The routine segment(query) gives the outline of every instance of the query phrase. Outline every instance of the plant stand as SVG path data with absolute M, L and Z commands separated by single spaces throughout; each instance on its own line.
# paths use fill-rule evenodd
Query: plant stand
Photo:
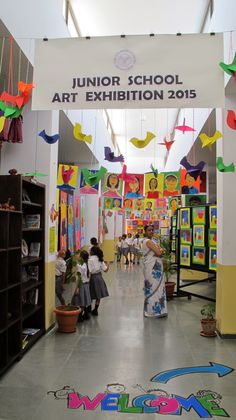
M 59 306 L 54 309 L 54 313 L 56 314 L 56 318 L 58 325 L 58 331 L 60 332 L 67 333 L 71 333 L 76 331 L 76 326 L 78 318 L 78 316 L 81 311 L 79 307 L 75 306 L 66 305 Z

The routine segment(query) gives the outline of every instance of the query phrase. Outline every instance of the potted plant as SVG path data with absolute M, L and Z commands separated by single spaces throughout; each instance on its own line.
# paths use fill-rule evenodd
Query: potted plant
M 54 310 L 55 315 L 56 313 L 56 318 L 58 326 L 58 331 L 68 333 L 75 332 L 79 313 L 80 313 L 80 307 L 71 304 L 71 300 L 67 305 L 63 305 L 57 306 Z M 66 274 L 66 284 L 70 284 L 71 288 L 71 298 L 72 300 L 74 289 L 72 290 L 72 283 L 75 283 L 77 281 L 77 277 L 76 266 L 78 262 L 77 255 L 80 251 L 77 251 L 67 259 L 66 262 L 67 267 Z
M 163 272 L 165 279 L 166 294 L 168 300 L 173 299 L 174 289 L 176 284 L 174 281 L 170 281 L 172 275 L 176 273 L 177 269 L 177 265 L 172 260 L 172 256 L 170 239 L 168 238 L 161 238 L 160 243 L 160 247 L 164 250 L 164 254 L 162 258 L 163 266 Z
M 201 320 L 202 330 L 200 334 L 201 336 L 208 337 L 214 337 L 217 335 L 216 332 L 216 328 L 215 309 L 215 305 L 214 303 L 211 303 L 204 305 L 201 310 L 202 319 Z

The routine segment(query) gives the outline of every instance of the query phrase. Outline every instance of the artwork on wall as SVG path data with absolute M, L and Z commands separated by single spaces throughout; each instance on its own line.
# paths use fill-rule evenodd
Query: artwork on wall
M 217 243 L 217 230 L 215 229 L 209 229 L 208 234 L 208 243 L 209 247 L 216 247 Z
M 141 211 L 145 210 L 144 209 L 144 199 L 140 198 L 136 198 L 138 199 L 134 199 L 133 202 L 134 210 Z
M 68 195 L 68 248 L 72 253 L 74 250 L 74 199 L 73 195 L 69 194 Z
M 129 198 L 123 200 L 123 208 L 125 211 L 129 211 L 133 209 L 133 200 L 131 199 L 127 199 Z
M 67 249 L 67 193 L 63 191 L 60 191 L 60 249 Z
M 75 195 L 74 200 L 74 207 L 75 223 L 75 248 L 76 250 L 80 249 L 80 197 L 77 195 Z
M 164 178 L 164 174 L 162 173 L 157 175 L 157 177 L 156 178 L 152 172 L 150 173 L 146 173 L 145 176 L 145 197 L 148 199 L 156 199 L 160 197 L 161 196 L 162 198 L 163 190 Z
M 58 171 L 58 173 L 57 188 L 62 189 L 74 190 L 76 188 L 77 182 L 78 170 L 78 166 L 59 164 Z
M 180 178 L 181 190 L 181 194 L 198 194 L 200 190 L 200 180 L 199 176 L 196 176 L 196 174 L 189 172 L 186 171 L 186 169 L 181 169 L 180 172 Z
M 98 194 L 98 192 L 99 184 L 94 185 L 92 186 L 86 182 L 86 181 L 82 172 L 81 171 L 80 182 L 80 188 L 79 190 L 80 194 Z M 90 170 L 91 173 L 95 174 L 99 171 L 94 170 Z
M 192 241 L 192 229 L 181 229 L 180 232 L 180 243 L 183 244 L 187 245 L 191 245 Z
M 212 270 L 216 270 L 217 266 L 217 249 L 213 247 L 210 247 L 209 252 L 209 269 Z
M 188 208 L 181 208 L 180 211 L 180 228 L 182 229 L 186 228 L 190 228 L 190 209 Z
M 144 204 L 144 210 L 147 211 L 154 211 L 154 199 L 145 199 Z
M 143 197 L 144 177 L 144 175 L 140 174 L 131 174 L 134 175 L 134 181 L 132 182 L 125 182 L 125 187 L 124 194 L 125 198 L 139 198 Z
M 123 181 L 119 179 L 117 174 L 108 172 L 103 176 L 102 181 L 102 195 L 106 197 L 122 197 L 123 183 Z
M 192 223 L 195 224 L 205 224 L 206 222 L 205 211 L 205 207 L 193 207 L 192 210 Z
M 172 172 L 168 173 L 164 173 L 164 187 L 163 196 L 166 197 L 171 196 L 175 196 L 180 194 L 180 176 L 179 172 Z
M 107 197 L 105 198 L 104 196 L 103 201 L 103 208 L 106 209 L 112 209 L 113 199 L 109 197 Z
M 196 206 L 204 204 L 206 204 L 207 200 L 207 195 L 205 194 L 196 194 L 194 195 L 190 194 L 186 194 L 185 197 L 185 206 Z
M 204 247 L 193 247 L 192 252 L 192 264 L 205 265 L 206 255 L 206 248 Z
M 189 266 L 190 266 L 190 246 L 188 245 L 181 245 L 180 248 L 180 265 Z
M 165 197 L 163 198 L 159 198 L 155 200 L 155 207 L 159 209 L 166 209 L 167 207 L 167 198 Z
M 176 212 L 177 208 L 181 207 L 182 202 L 181 197 L 182 196 L 176 196 L 174 197 L 169 197 L 168 202 L 168 207 L 171 213 L 171 216 L 174 216 Z
M 205 238 L 204 233 L 205 226 L 203 225 L 194 225 L 193 228 L 193 245 L 196 246 L 204 246 L 205 242 Z
M 211 228 L 216 228 L 217 226 L 217 206 L 213 205 L 215 206 L 210 206 L 209 209 L 210 227 Z

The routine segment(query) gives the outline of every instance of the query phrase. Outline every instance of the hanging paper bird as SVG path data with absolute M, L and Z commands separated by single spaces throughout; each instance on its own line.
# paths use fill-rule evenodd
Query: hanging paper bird
M 91 186 L 93 186 L 99 183 L 99 182 L 103 176 L 107 171 L 107 169 L 102 166 L 101 166 L 99 170 L 95 173 L 90 172 L 87 168 L 82 169 L 81 171 L 84 177 L 86 184 L 88 184 Z
M 114 156 L 114 152 L 112 152 L 110 147 L 104 147 L 104 151 L 105 155 L 104 159 L 110 162 L 124 162 L 124 158 L 122 154 L 116 157 Z
M 172 146 L 174 142 L 174 140 L 172 140 L 172 139 L 168 141 L 166 139 L 166 135 L 164 138 L 164 143 L 159 143 L 157 144 L 164 145 L 165 145 L 166 148 L 168 152 L 169 152 L 169 151 Z
M 236 53 L 235 53 L 233 61 L 231 64 L 225 64 L 224 62 L 220 62 L 219 64 L 220 66 L 223 70 L 224 71 L 231 76 L 235 76 L 236 68 Z
M 0 101 L 0 111 L 1 109 L 4 113 L 5 118 L 9 118 L 7 117 L 13 118 L 17 118 L 21 115 L 23 108 L 23 107 L 19 109 L 18 107 L 11 107 L 7 105 L 2 101 Z
M 125 165 L 124 164 L 122 170 L 121 174 L 117 175 L 119 176 L 117 177 L 125 182 L 132 183 L 135 181 L 135 176 L 130 174 L 127 174 L 127 166 Z
M 155 178 L 159 177 L 158 176 L 158 170 L 156 167 L 155 169 L 152 163 L 150 166 L 150 168 L 153 173 Z
M 216 163 L 217 169 L 221 172 L 235 172 L 235 167 L 234 163 L 228 164 L 230 165 L 225 165 L 223 161 L 223 158 L 221 157 L 217 157 Z
M 226 122 L 227 122 L 227 124 L 231 129 L 236 130 L 236 115 L 234 111 L 232 110 L 228 110 Z
M 5 122 L 6 118 L 3 116 L 1 116 L 0 119 L 0 133 L 1 133 L 4 127 Z
M 19 81 L 18 83 L 18 87 L 19 91 L 21 91 L 26 96 L 28 96 L 29 95 L 31 91 L 34 87 L 33 83 L 29 83 L 29 84 L 22 82 L 24 81 Z
M 202 143 L 202 148 L 207 147 L 211 148 L 211 147 L 216 141 L 222 137 L 222 133 L 220 131 L 216 130 L 213 136 L 210 137 L 206 135 L 208 134 L 202 133 L 199 136 L 199 137 Z
M 183 135 L 186 131 L 188 132 L 195 131 L 195 129 L 189 126 L 185 125 L 185 117 L 183 120 L 183 125 L 175 126 L 175 130 L 176 129 L 180 131 L 182 131 Z
M 204 161 L 200 161 L 197 165 L 194 166 L 189 163 L 186 156 L 185 157 L 184 156 L 180 162 L 180 166 L 181 165 L 186 169 L 187 173 L 188 173 L 196 180 L 197 178 L 203 170 L 204 166 L 205 166 L 205 162 Z
M 26 95 L 22 93 L 21 94 L 16 96 L 12 95 L 9 94 L 9 93 L 5 91 L 1 94 L 0 99 L 1 100 L 7 102 L 9 102 L 13 104 L 13 105 L 17 105 L 18 108 L 22 108 L 23 104 L 24 105 L 29 101 L 30 97 L 29 95 Z
M 46 134 L 45 130 L 42 130 L 38 135 L 44 139 L 46 143 L 51 144 L 57 143 L 56 142 L 60 139 L 59 134 L 56 134 L 51 136 Z
M 23 176 L 28 177 L 43 177 L 48 175 L 40 172 L 26 172 L 22 174 Z
M 73 134 L 76 140 L 84 141 L 90 144 L 92 143 L 92 137 L 91 135 L 87 135 L 82 133 L 82 129 L 81 124 L 77 123 L 76 123 L 73 130 Z
M 153 133 L 149 132 L 147 132 L 146 138 L 142 140 L 134 137 L 130 139 L 130 141 L 135 147 L 139 148 L 143 148 L 147 146 L 151 141 L 152 139 L 156 137 Z

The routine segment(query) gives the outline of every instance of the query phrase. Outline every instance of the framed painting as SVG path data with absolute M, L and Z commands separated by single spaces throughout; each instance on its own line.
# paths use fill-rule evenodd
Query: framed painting
M 181 208 L 180 211 L 180 228 L 182 229 L 186 228 L 190 228 L 190 209 L 188 208 Z
M 205 224 L 206 222 L 205 207 L 193 207 L 192 210 L 192 221 L 193 225 L 196 224 Z
M 180 248 L 180 265 L 186 266 L 190 266 L 190 246 L 188 245 L 181 245 Z
M 209 269 L 212 270 L 216 270 L 217 266 L 217 249 L 213 247 L 210 247 L 209 250 Z
M 213 205 L 215 206 L 209 206 L 209 214 L 210 224 L 210 228 L 216 228 L 217 226 L 217 206 Z
M 193 228 L 193 245 L 196 246 L 204 246 L 205 244 L 205 234 L 204 229 L 205 231 L 205 226 L 203 225 L 194 225 Z
M 217 230 L 215 229 L 209 229 L 208 234 L 208 243 L 209 247 L 216 247 L 217 245 Z
M 205 265 L 206 261 L 206 248 L 204 247 L 193 247 L 192 252 L 192 264 L 203 265 Z
M 192 229 L 181 229 L 180 232 L 180 243 L 184 245 L 184 244 L 187 245 L 191 245 L 192 243 Z

